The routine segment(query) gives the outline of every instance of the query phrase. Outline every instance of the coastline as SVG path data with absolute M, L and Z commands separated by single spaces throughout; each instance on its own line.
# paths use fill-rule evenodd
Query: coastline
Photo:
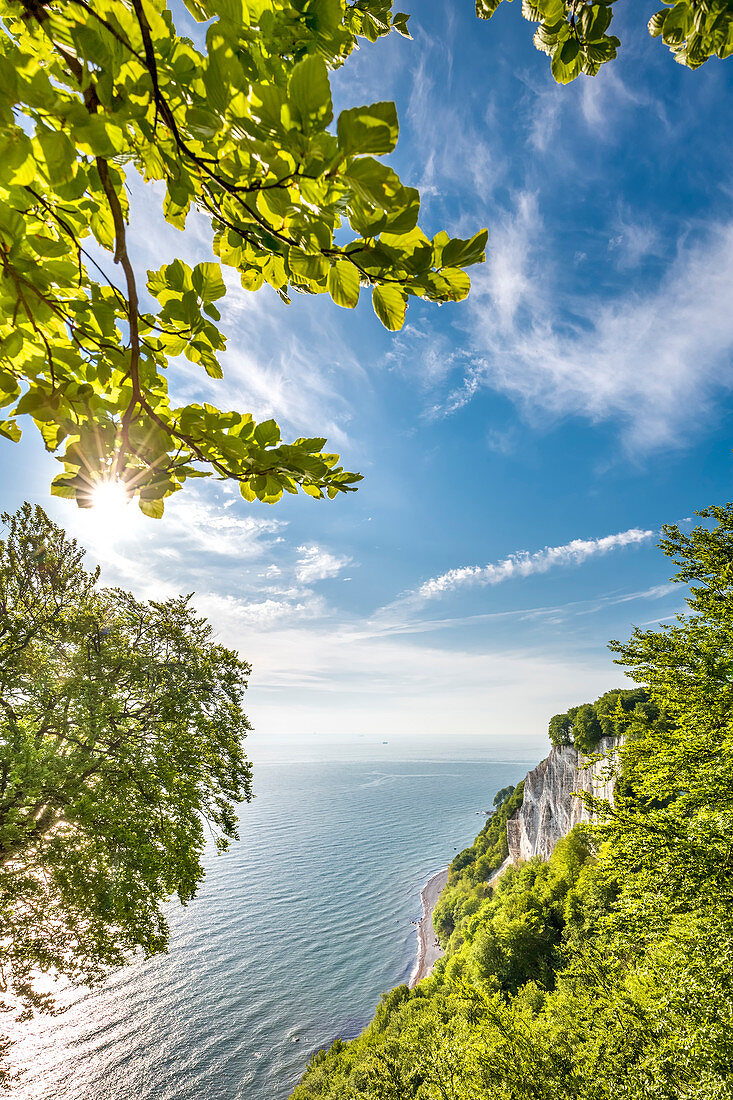
M 410 989 L 430 974 L 435 963 L 444 953 L 443 949 L 438 945 L 432 925 L 433 910 L 440 894 L 447 883 L 449 868 L 445 867 L 430 878 L 421 891 L 423 914 L 417 925 L 418 942 L 417 959 L 408 983 Z

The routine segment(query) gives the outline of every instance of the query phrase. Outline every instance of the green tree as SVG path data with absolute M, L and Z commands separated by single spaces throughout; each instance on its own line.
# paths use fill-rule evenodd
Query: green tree
M 612 858 L 619 869 L 624 869 L 629 912 L 638 912 L 638 921 L 651 931 L 655 919 L 664 923 L 670 902 L 686 911 L 733 911 L 733 876 L 730 859 L 733 823 L 733 503 L 700 511 L 699 516 L 715 525 L 700 525 L 686 535 L 675 525 L 664 526 L 660 546 L 680 567 L 673 581 L 690 585 L 688 604 L 691 612 L 656 630 L 635 630 L 627 643 L 611 642 L 619 661 L 636 681 L 644 684 L 660 718 L 651 723 L 646 714 L 631 714 L 628 744 L 623 754 L 625 780 L 613 807 L 602 808 L 608 821 L 605 829 Z
M 554 747 L 558 747 L 572 744 L 572 734 L 573 712 L 569 712 L 563 714 L 559 714 L 552 717 L 549 724 L 548 731 L 549 739 Z
M 589 754 L 594 751 L 604 732 L 600 721 L 592 704 L 585 704 L 577 708 L 573 721 L 571 733 L 573 743 L 580 753 Z
M 409 295 L 441 302 L 462 300 L 470 289 L 465 267 L 483 259 L 487 233 L 453 240 L 443 231 L 429 239 L 418 226 L 419 194 L 378 158 L 394 150 L 399 127 L 394 104 L 382 102 L 341 111 L 334 130 L 329 70 L 341 67 L 357 44 L 396 31 L 408 37 L 405 17 L 383 0 L 187 0 L 188 12 L 202 24 L 203 50 L 179 33 L 164 0 L 0 0 L 0 406 L 9 408 L 0 433 L 15 441 L 20 437 L 19 417 L 30 416 L 64 467 L 51 490 L 87 506 L 99 481 L 119 479 L 150 516 L 161 516 L 164 499 L 190 477 L 211 475 L 237 480 L 244 498 L 274 503 L 285 492 L 331 497 L 354 489 L 359 476 L 344 470 L 319 437 L 282 443 L 276 422 L 254 423 L 251 414 L 192 403 L 176 408 L 169 399 L 165 368 L 181 354 L 213 378 L 222 377 L 219 356 L 225 346 L 217 304 L 227 291 L 218 263 L 173 261 L 142 279 L 131 263 L 127 240 L 129 212 L 125 173 L 132 169 L 149 185 L 160 180 L 165 190 L 162 218 L 182 230 L 193 208 L 210 218 L 214 253 L 253 291 L 267 283 L 287 303 L 291 292 L 329 295 L 339 306 L 354 308 L 362 288 L 371 292 L 374 311 L 388 330 L 402 327 Z M 118 286 L 106 273 L 102 249 L 110 253 L 123 272 Z
M 494 797 L 493 806 L 496 810 L 513 794 L 515 788 L 511 784 L 499 790 Z
M 146 956 L 166 949 L 169 931 L 159 903 L 175 895 L 186 905 L 203 877 L 201 858 L 207 834 L 213 834 L 220 849 L 238 835 L 234 804 L 251 798 L 251 770 L 242 748 L 249 724 L 240 706 L 250 667 L 212 639 L 211 626 L 195 614 L 187 597 L 144 604 L 123 590 L 100 588 L 98 573 L 83 569 L 83 552 L 39 509 L 26 504 L 15 516 L 3 516 L 8 536 L 0 542 L 0 973 L 3 990 L 20 1005 L 44 1005 L 35 981 L 40 972 L 90 984 L 141 948 Z
M 605 736 L 619 736 L 626 732 L 631 722 L 630 715 L 636 723 L 644 718 L 653 722 L 658 720 L 658 709 L 649 699 L 646 691 L 641 688 L 631 689 L 611 689 L 594 702 L 572 707 L 566 713 L 556 715 L 550 720 L 548 731 L 549 739 L 554 747 L 574 745 L 581 753 L 590 754 L 595 750 L 601 738 Z
M 620 40 L 609 32 L 615 0 L 522 0 L 522 14 L 526 20 L 539 24 L 533 39 L 537 49 L 550 56 L 552 75 L 558 83 L 568 83 L 581 74 L 596 76 L 602 65 L 616 58 Z M 733 54 L 733 0 L 662 0 L 665 6 L 652 15 L 648 23 L 649 33 L 654 37 L 660 37 L 679 63 L 695 70 L 714 55 L 723 60 Z M 476 0 L 476 13 L 480 19 L 491 19 L 503 0 Z

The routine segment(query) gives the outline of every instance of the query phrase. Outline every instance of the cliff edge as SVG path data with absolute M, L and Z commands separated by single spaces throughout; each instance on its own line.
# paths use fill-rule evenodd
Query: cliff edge
M 576 824 L 591 820 L 591 815 L 575 792 L 586 792 L 609 801 L 613 799 L 614 780 L 607 777 L 608 767 L 619 741 L 610 735 L 599 740 L 596 752 L 604 757 L 587 767 L 589 759 L 572 745 L 563 745 L 553 748 L 548 757 L 526 775 L 522 804 L 507 821 L 507 836 L 509 855 L 514 862 L 538 856 L 545 860 L 549 858 L 557 841 L 568 834 Z

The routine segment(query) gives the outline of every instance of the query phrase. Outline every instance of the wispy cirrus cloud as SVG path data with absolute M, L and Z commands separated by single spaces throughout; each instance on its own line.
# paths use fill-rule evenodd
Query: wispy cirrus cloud
M 717 396 L 733 388 L 733 220 L 717 224 L 683 242 L 662 278 L 650 288 L 575 295 L 562 289 L 562 280 L 553 277 L 553 261 L 542 236 L 540 213 L 532 214 L 531 195 L 517 194 L 513 212 L 494 236 L 485 268 L 476 272 L 470 305 L 473 357 L 460 384 L 433 406 L 433 416 L 449 415 L 468 404 L 482 390 L 499 391 L 514 400 L 531 420 L 580 415 L 595 423 L 617 420 L 626 450 L 640 452 L 681 444 L 693 430 L 713 417 Z
M 452 18 L 448 5 L 444 40 L 430 38 L 418 31 L 415 36 L 420 45 L 420 58 L 412 73 L 411 88 L 407 117 L 414 131 L 420 134 L 421 166 L 422 178 L 416 181 L 424 201 L 441 197 L 449 185 L 454 189 L 457 184 L 477 196 L 491 192 L 506 171 L 505 159 L 487 139 L 484 128 L 470 121 L 465 110 L 449 100 L 445 93 L 446 84 L 451 84 L 454 55 L 452 36 Z
M 666 123 L 663 104 L 653 97 L 650 91 L 624 81 L 612 66 L 604 66 L 596 78 L 577 82 L 568 86 L 558 86 L 546 72 L 541 79 L 524 72 L 520 77 L 528 87 L 528 143 L 538 153 L 568 159 L 568 142 L 558 143 L 557 136 L 567 122 L 576 127 L 580 125 L 592 136 L 594 142 L 614 143 L 622 136 L 624 117 L 640 106 L 657 115 L 662 124 Z
M 295 572 L 296 580 L 302 584 L 311 584 L 318 581 L 335 577 L 352 561 L 351 557 L 345 555 L 341 556 L 332 553 L 317 545 L 301 545 L 296 549 L 300 555 L 296 563 Z
M 563 545 L 545 548 L 533 553 L 522 551 L 510 555 L 505 559 L 482 566 L 469 566 L 452 569 L 423 583 L 414 593 L 419 600 L 429 600 L 462 587 L 475 585 L 484 586 L 495 585 L 509 580 L 546 572 L 557 566 L 578 565 L 592 556 L 605 554 L 622 547 L 644 543 L 654 535 L 653 531 L 633 528 L 626 531 L 594 539 L 575 539 Z

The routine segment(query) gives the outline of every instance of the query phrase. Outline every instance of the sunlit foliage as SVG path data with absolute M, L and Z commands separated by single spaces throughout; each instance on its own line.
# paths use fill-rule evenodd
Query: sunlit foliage
M 250 667 L 213 640 L 210 624 L 196 615 L 187 597 L 143 603 L 125 591 L 100 587 L 98 573 L 84 570 L 82 550 L 39 509 L 26 505 L 15 516 L 2 516 L 8 532 L 0 544 L 0 988 L 12 1007 L 45 1005 L 39 974 L 91 983 L 139 949 L 147 956 L 166 949 L 169 929 L 160 903 L 176 894 L 184 905 L 193 897 L 203 876 L 201 857 L 208 835 L 223 849 L 237 834 L 236 803 L 251 798 L 251 770 L 242 748 L 249 724 L 240 707 Z
M 605 693 L 593 703 L 588 703 L 569 708 L 567 712 L 553 716 L 547 729 L 552 746 L 572 745 L 582 753 L 589 754 L 593 752 L 602 738 L 622 736 L 626 733 L 631 719 L 641 720 L 646 716 L 657 716 L 657 709 L 650 703 L 646 691 L 640 689 L 614 689 Z
M 341 307 L 354 308 L 362 292 L 371 294 L 374 311 L 388 330 L 401 328 L 410 295 L 445 303 L 465 299 L 471 283 L 464 267 L 484 259 L 485 230 L 464 241 L 441 232 L 429 239 L 418 226 L 420 196 L 379 159 L 396 147 L 399 126 L 393 102 L 382 102 L 343 110 L 334 122 L 329 73 L 343 64 L 359 42 L 365 45 L 394 30 L 408 37 L 406 15 L 392 12 L 390 0 L 186 0 L 189 13 L 202 24 L 198 45 L 179 33 L 164 0 L 0 0 L 0 405 L 8 409 L 0 434 L 17 441 L 23 416 L 30 416 L 65 469 L 53 482 L 53 491 L 87 506 L 99 480 L 120 480 L 148 516 L 161 516 L 164 498 L 194 475 L 235 479 L 246 499 L 272 503 L 299 488 L 316 498 L 353 490 L 360 477 L 343 469 L 320 436 L 284 443 L 273 419 L 256 425 L 249 412 L 220 410 L 211 403 L 176 406 L 169 399 L 165 368 L 181 354 L 213 379 L 222 377 L 221 354 L 226 346 L 218 307 L 227 290 L 219 263 L 174 261 L 142 276 L 131 263 L 127 176 L 144 179 L 151 207 L 165 193 L 161 218 L 182 230 L 194 209 L 210 222 L 213 251 L 249 291 L 267 285 L 286 303 L 292 291 L 328 295 Z M 108 259 L 121 267 L 121 278 L 112 279 Z
M 615 0 L 522 0 L 521 9 L 525 19 L 538 24 L 534 37 L 536 48 L 551 57 L 551 72 L 557 83 L 568 83 L 581 74 L 596 76 L 603 64 L 615 59 L 621 43 L 618 37 L 609 33 Z M 714 56 L 724 60 L 733 53 L 733 0 L 662 0 L 665 6 L 653 14 L 648 23 L 649 34 L 660 38 L 680 64 L 695 69 Z M 476 13 L 480 19 L 491 19 L 503 0 L 476 0 Z

